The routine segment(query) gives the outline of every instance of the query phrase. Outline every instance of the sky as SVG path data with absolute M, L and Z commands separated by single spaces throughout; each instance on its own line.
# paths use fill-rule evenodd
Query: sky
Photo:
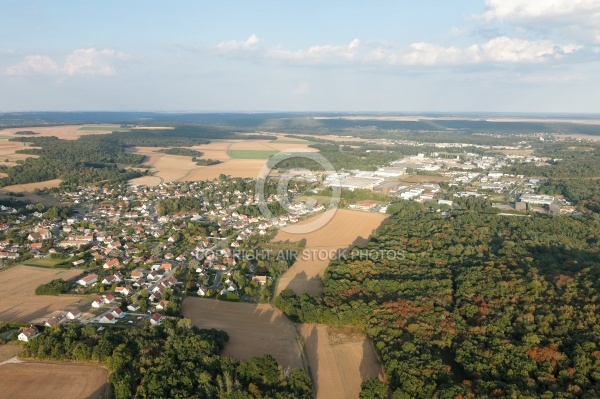
M 143 111 L 262 112 L 267 111 L 416 112 L 600 113 L 600 0 L 458 0 L 284 1 L 168 1 L 54 1 L 0 0 L 0 111 Z

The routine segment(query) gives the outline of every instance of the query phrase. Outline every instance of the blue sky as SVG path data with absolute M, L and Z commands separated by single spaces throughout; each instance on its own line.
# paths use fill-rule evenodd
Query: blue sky
M 565 0 L 345 1 L 184 1 L 168 2 L 148 1 L 0 1 L 0 111 L 59 110 L 249 111 L 514 112 L 600 113 L 600 0 Z

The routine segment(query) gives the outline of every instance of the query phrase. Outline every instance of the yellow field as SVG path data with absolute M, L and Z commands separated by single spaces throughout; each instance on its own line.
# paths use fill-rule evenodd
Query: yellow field
M 250 178 L 257 178 L 266 161 L 264 160 L 240 159 L 233 159 L 223 163 L 211 166 L 201 167 L 192 171 L 182 180 L 187 181 L 195 181 L 218 178 L 220 174 L 228 175 L 233 177 Z
M 2 398 L 15 398 L 42 399 L 51 398 L 74 399 L 102 399 L 106 397 L 108 373 L 105 369 L 99 367 L 91 366 L 68 364 L 42 363 L 30 363 L 12 363 L 0 365 L 0 390 Z
M 292 324 L 282 312 L 268 304 L 237 303 L 198 298 L 186 297 L 181 309 L 185 317 L 191 319 L 193 324 L 200 328 L 213 328 L 226 331 L 230 338 L 222 354 L 242 360 L 246 360 L 254 356 L 269 354 L 273 356 L 279 364 L 286 368 L 303 368 L 299 346 L 296 339 L 296 333 Z
M 0 192 L 13 192 L 17 193 L 32 192 L 36 189 L 41 189 L 58 187 L 62 181 L 61 179 L 54 179 L 46 181 L 33 183 L 21 184 L 6 186 L 1 189 L 0 188 Z
M 20 346 L 11 344 L 3 344 L 5 345 L 0 345 L 0 363 L 1 363 L 15 356 L 22 350 Z
M 218 178 L 222 173 L 233 177 L 252 178 L 257 178 L 267 159 L 233 159 L 228 155 L 228 151 L 278 151 L 301 152 L 313 152 L 318 150 L 308 148 L 306 143 L 274 143 L 267 140 L 215 140 L 210 143 L 189 147 L 204 153 L 199 159 L 212 159 L 221 161 L 220 164 L 209 166 L 197 166 L 190 157 L 165 154 L 157 152 L 164 148 L 150 147 L 137 147 L 128 151 L 135 153 L 145 155 L 147 158 L 143 165 L 150 166 L 153 176 L 147 176 L 131 180 L 130 184 L 155 185 L 170 181 L 195 181 Z M 282 140 L 286 138 L 282 136 Z
M 347 335 L 343 333 L 337 333 L 330 327 L 323 325 L 301 325 L 300 331 L 308 358 L 311 373 L 315 388 L 317 399 L 344 398 L 359 398 L 361 383 L 371 378 L 379 378 L 384 381 L 383 369 L 377 358 L 372 343 L 366 337 L 358 335 Z
M 40 285 L 59 278 L 66 280 L 82 273 L 77 270 L 66 270 L 25 266 L 20 265 L 0 272 L 0 321 L 23 323 L 28 323 L 33 320 L 41 318 L 54 311 L 61 310 L 80 301 L 83 297 L 73 296 L 41 296 L 35 295 L 35 289 Z
M 119 125 L 103 124 L 99 125 L 76 125 L 54 126 L 31 127 L 9 128 L 0 130 L 0 136 L 23 137 L 47 137 L 54 136 L 60 139 L 75 140 L 82 136 L 93 134 L 109 134 L 112 132 L 111 127 L 118 131 Z M 23 136 L 14 134 L 19 131 L 32 131 L 40 134 L 33 136 Z
M 338 210 L 333 218 L 323 227 L 313 232 L 306 234 L 295 234 L 279 231 L 274 238 L 275 241 L 299 241 L 306 238 L 306 246 L 303 252 L 291 268 L 287 270 L 278 283 L 276 295 L 288 288 L 299 294 L 304 293 L 315 295 L 322 295 L 323 287 L 321 279 L 331 258 L 330 253 L 335 253 L 336 250 L 346 248 L 355 243 L 366 240 L 381 224 L 386 217 L 384 214 L 353 211 L 349 210 Z M 321 217 L 317 215 L 297 225 L 308 224 Z
M 8 166 L 12 166 L 16 165 L 16 161 L 20 160 L 24 160 L 28 158 L 37 158 L 37 155 L 21 154 L 16 153 L 17 150 L 22 150 L 29 147 L 29 143 L 17 142 L 8 141 L 7 139 L 0 139 L 0 165 Z M 3 134 L 0 130 L 0 136 Z

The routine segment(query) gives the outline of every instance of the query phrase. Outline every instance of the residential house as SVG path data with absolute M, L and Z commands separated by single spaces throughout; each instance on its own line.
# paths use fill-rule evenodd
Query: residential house
M 152 315 L 150 319 L 150 324 L 156 326 L 160 325 L 162 321 L 163 316 L 161 314 L 157 313 L 156 313 Z
M 98 278 L 98 275 L 96 274 L 91 274 L 82 278 L 77 281 L 77 284 L 81 285 L 85 287 L 88 287 L 92 285 L 97 282 Z
M 144 277 L 145 273 L 143 270 L 138 269 L 131 271 L 131 278 L 135 280 L 139 279 Z
M 252 280 L 257 282 L 260 285 L 265 285 L 267 282 L 267 276 L 254 276 L 252 279 Z
M 127 296 L 131 295 L 134 291 L 134 289 L 129 285 L 128 285 L 124 287 L 116 287 L 115 292 L 123 296 Z
M 78 310 L 72 310 L 68 312 L 66 316 L 68 320 L 74 320 L 80 317 L 82 313 Z
M 167 306 L 169 302 L 170 301 L 165 300 L 161 300 L 156 306 L 156 309 L 159 310 L 164 310 Z
M 127 306 L 128 310 L 132 311 L 133 312 L 140 310 L 140 306 L 136 303 L 134 303 Z
M 112 285 L 112 284 L 117 282 L 116 279 L 117 278 L 113 275 L 110 275 L 101 281 L 105 285 Z
M 104 304 L 104 300 L 100 297 L 98 298 L 92 302 L 91 306 L 95 308 L 99 308 L 100 307 Z
M 111 259 L 105 262 L 103 266 L 104 269 L 108 269 L 117 267 L 120 263 L 118 259 L 116 258 L 112 259 Z
M 108 323 L 112 324 L 116 323 L 117 320 L 115 316 L 109 312 L 105 313 L 99 320 L 100 323 Z
M 47 327 L 54 327 L 62 323 L 67 320 L 63 314 L 59 314 L 46 321 L 44 325 Z
M 14 260 L 19 258 L 21 256 L 16 252 L 7 252 L 3 251 L 1 252 L 0 253 L 0 259 L 10 259 Z
M 19 329 L 18 340 L 23 342 L 27 342 L 41 333 L 39 331 L 35 326 L 31 325 L 29 326 L 31 327 L 22 327 Z

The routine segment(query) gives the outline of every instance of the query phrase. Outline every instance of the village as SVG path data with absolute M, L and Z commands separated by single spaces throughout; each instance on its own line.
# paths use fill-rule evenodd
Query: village
M 179 314 L 183 295 L 230 300 L 254 301 L 270 297 L 277 279 L 295 260 L 286 258 L 284 266 L 261 262 L 244 256 L 260 243 L 268 244 L 274 230 L 325 210 L 327 204 L 306 200 L 325 189 L 340 188 L 344 191 L 366 193 L 367 200 L 356 200 L 344 205 L 355 211 L 385 213 L 393 201 L 407 200 L 436 205 L 436 209 L 451 209 L 456 199 L 481 197 L 494 200 L 494 207 L 512 214 L 529 211 L 558 213 L 572 211 L 569 203 L 554 197 L 536 194 L 541 180 L 502 172 L 503 168 L 515 162 L 532 163 L 541 167 L 552 160 L 530 156 L 490 156 L 472 153 L 456 156 L 440 153 L 421 154 L 406 157 L 374 171 L 344 170 L 326 175 L 315 186 L 314 177 L 299 175 L 289 193 L 303 199 L 292 203 L 287 211 L 281 209 L 268 221 L 258 209 L 259 196 L 253 179 L 221 177 L 212 181 L 196 182 L 168 182 L 156 186 L 130 185 L 80 186 L 73 190 L 54 190 L 61 203 L 72 204 L 70 215 L 50 215 L 38 206 L 27 205 L 25 215 L 13 207 L 2 205 L 1 212 L 9 218 L 0 227 L 4 237 L 0 242 L 0 258 L 7 264 L 41 265 L 80 270 L 80 274 L 61 295 L 72 295 L 90 299 L 33 320 L 22 340 L 35 336 L 35 323 L 49 327 L 76 319 L 83 323 L 137 325 L 147 321 L 158 326 L 164 316 Z M 266 198 L 268 205 L 278 205 L 282 196 L 271 188 Z

